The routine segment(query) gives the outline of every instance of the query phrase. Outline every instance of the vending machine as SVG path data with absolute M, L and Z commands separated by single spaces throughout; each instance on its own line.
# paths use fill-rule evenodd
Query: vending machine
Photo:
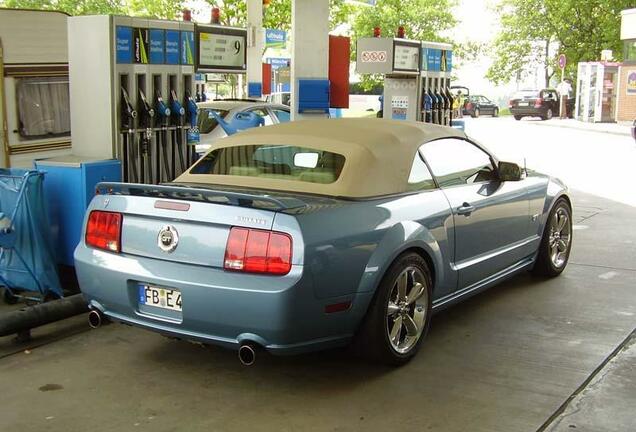
M 575 116 L 578 120 L 586 122 L 615 122 L 616 110 L 617 82 L 619 63 L 609 62 L 580 62 L 578 65 L 577 76 L 577 89 L 575 107 Z

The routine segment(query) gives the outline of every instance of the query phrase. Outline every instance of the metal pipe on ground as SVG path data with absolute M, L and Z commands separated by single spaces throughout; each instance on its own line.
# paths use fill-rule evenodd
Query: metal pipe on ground
M 88 309 L 86 302 L 81 294 L 77 294 L 65 298 L 22 308 L 22 309 L 5 313 L 0 316 L 0 337 L 24 332 L 37 327 L 67 318 L 86 312 Z

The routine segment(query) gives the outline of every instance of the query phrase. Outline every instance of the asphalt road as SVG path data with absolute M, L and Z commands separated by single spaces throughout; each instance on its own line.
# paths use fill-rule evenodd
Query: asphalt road
M 8 338 L 0 338 L 0 430 L 47 431 L 374 431 L 378 430 L 425 431 L 624 431 L 633 429 L 633 409 L 636 398 L 633 331 L 636 326 L 636 227 L 629 223 L 636 217 L 636 207 L 627 204 L 631 197 L 615 191 L 616 172 L 605 164 L 595 167 L 594 160 L 620 160 L 634 154 L 627 137 L 587 133 L 504 119 L 483 118 L 468 122 L 468 131 L 510 161 L 525 155 L 529 166 L 562 177 L 575 188 L 599 190 L 610 199 L 574 191 L 575 222 L 574 245 L 570 264 L 560 278 L 544 280 L 524 274 L 435 316 L 428 339 L 417 357 L 405 367 L 395 369 L 366 364 L 340 350 L 293 357 L 260 356 L 252 368 L 241 367 L 234 352 L 170 340 L 142 330 L 114 324 L 95 331 L 75 333 L 82 322 L 76 320 L 38 331 L 39 340 L 72 335 L 28 351 L 18 350 Z M 587 176 L 594 177 L 599 183 L 589 182 Z

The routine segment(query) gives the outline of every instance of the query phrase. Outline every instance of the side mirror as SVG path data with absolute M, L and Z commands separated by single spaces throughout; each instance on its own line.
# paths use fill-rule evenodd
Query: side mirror
M 509 162 L 499 162 L 498 169 L 498 176 L 501 181 L 518 181 L 522 179 L 522 170 L 520 166 L 515 163 Z

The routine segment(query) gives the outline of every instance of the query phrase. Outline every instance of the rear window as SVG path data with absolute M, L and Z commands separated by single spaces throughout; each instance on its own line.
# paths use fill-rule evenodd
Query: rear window
M 197 117 L 199 132 L 205 134 L 210 133 L 218 124 L 215 118 L 209 116 L 211 108 L 201 108 L 198 112 L 198 119 Z M 229 112 L 225 110 L 215 109 L 214 110 L 221 118 L 225 119 L 228 113 Z
M 539 96 L 539 91 L 537 90 L 523 90 L 514 94 L 513 99 L 536 98 L 540 97 Z
M 335 182 L 339 177 L 345 162 L 345 156 L 336 153 L 297 146 L 281 145 L 247 145 L 222 148 L 211 151 L 195 164 L 189 174 L 196 174 L 240 176 L 277 179 L 326 184 Z

